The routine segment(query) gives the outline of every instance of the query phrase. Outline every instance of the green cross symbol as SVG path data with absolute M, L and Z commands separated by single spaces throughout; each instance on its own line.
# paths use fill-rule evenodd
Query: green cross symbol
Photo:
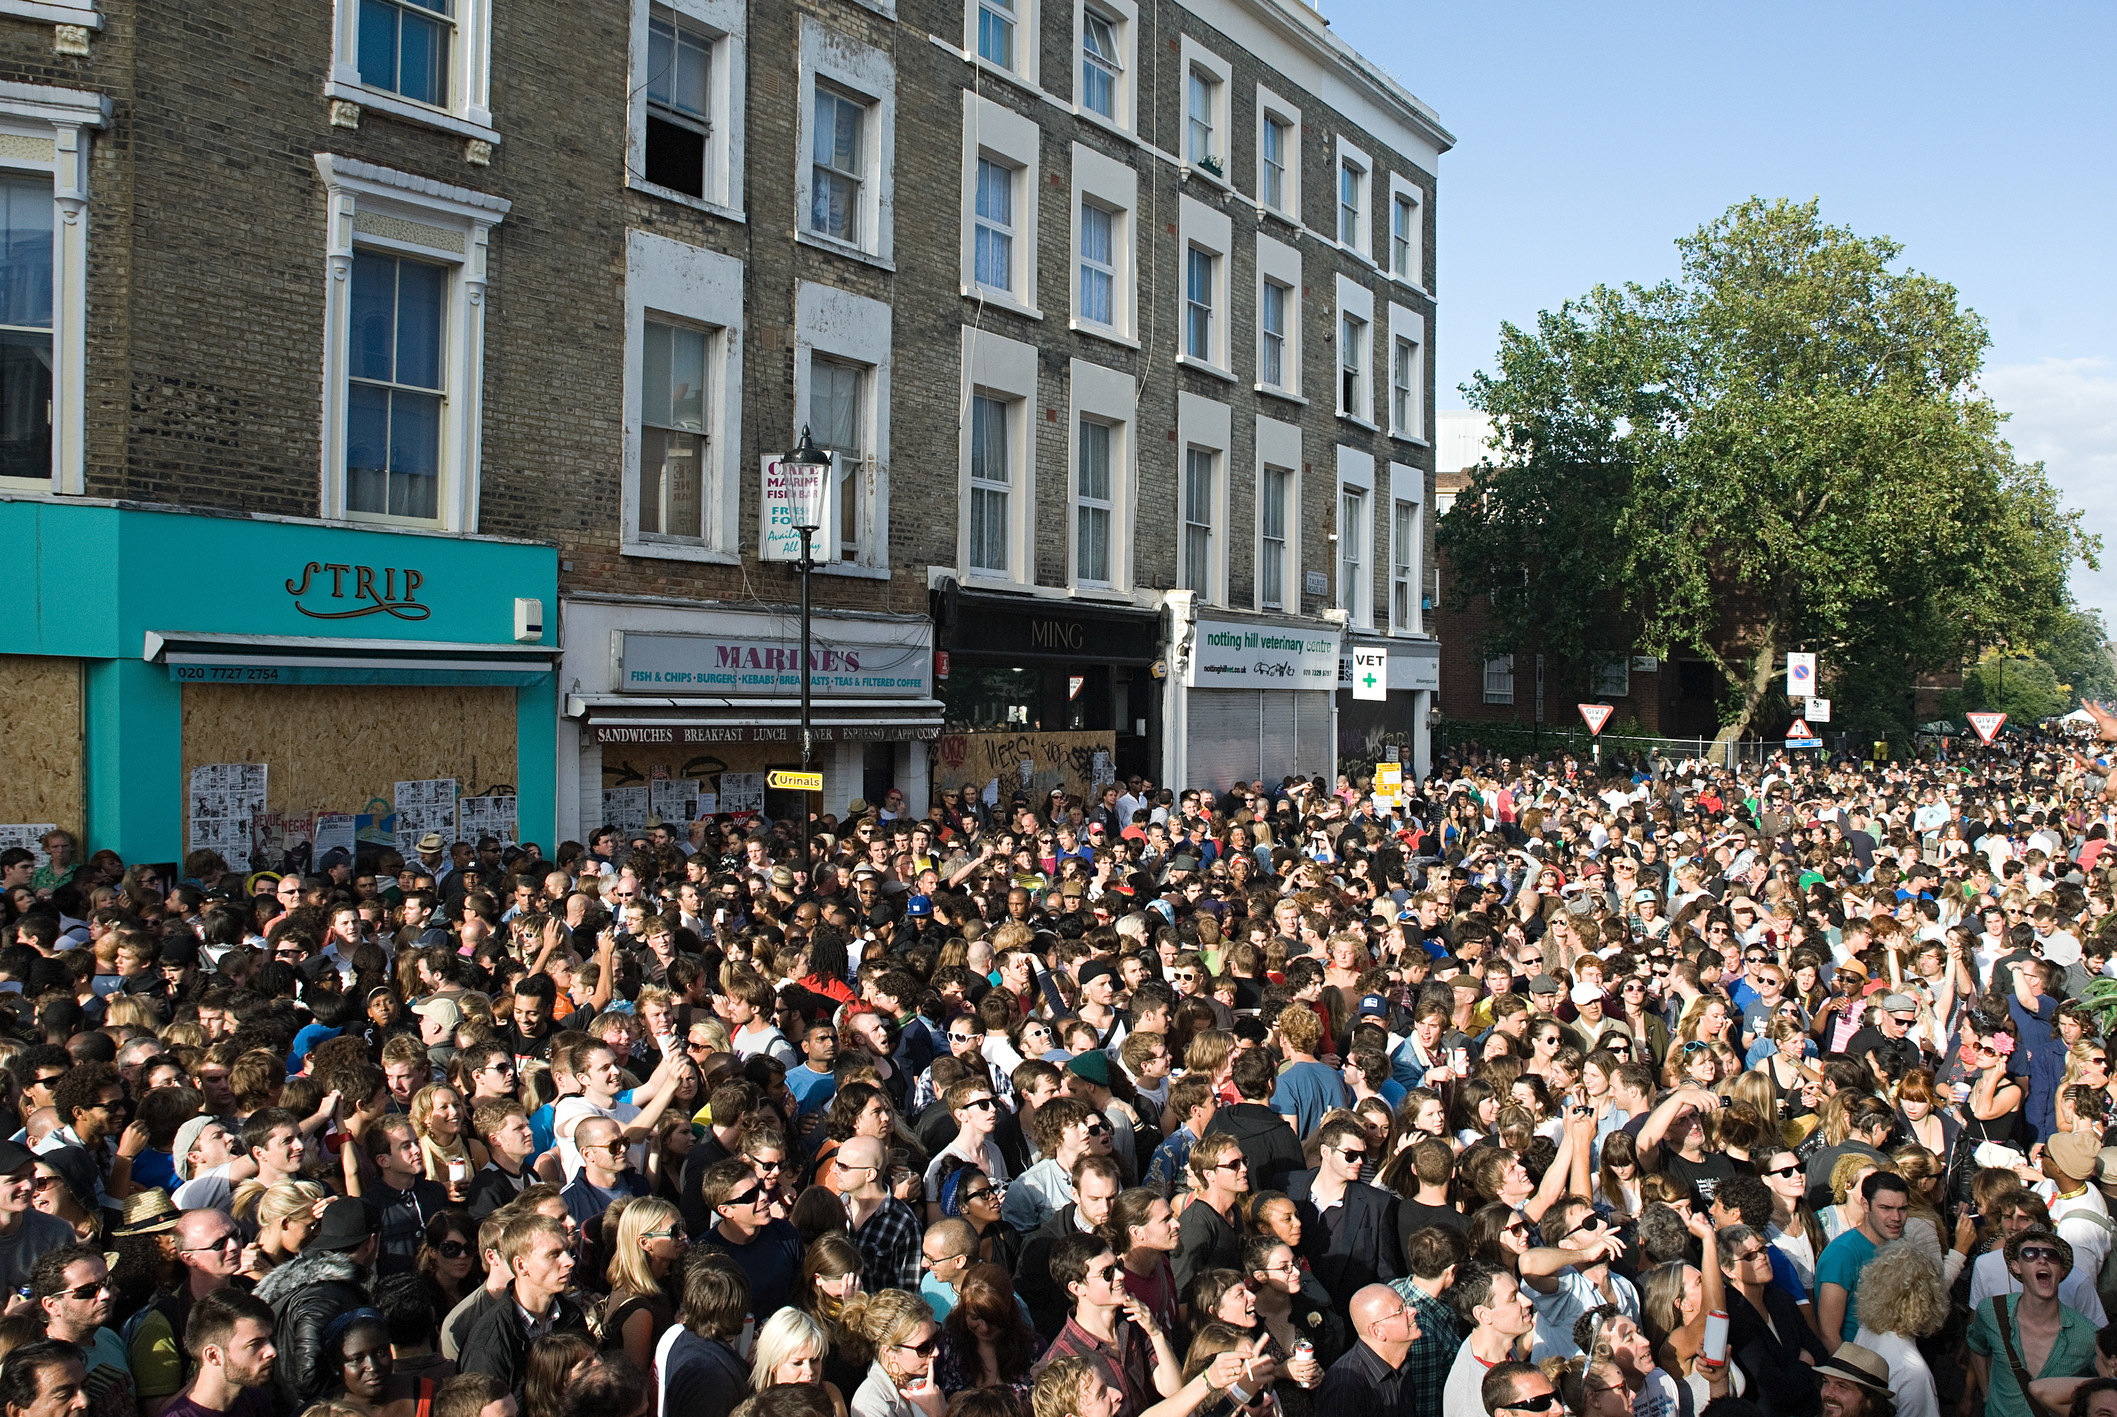
M 1370 670 L 1365 676 L 1362 682 L 1365 687 L 1372 688 L 1376 682 L 1375 676 Z

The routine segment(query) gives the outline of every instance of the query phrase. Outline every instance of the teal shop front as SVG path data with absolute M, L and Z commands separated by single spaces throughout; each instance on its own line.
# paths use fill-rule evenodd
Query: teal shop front
M 242 763 L 265 765 L 265 814 L 259 825 L 257 864 L 323 814 L 363 817 L 363 843 L 388 840 L 397 783 L 453 780 L 460 796 L 481 799 L 464 821 L 493 821 L 492 798 L 513 797 L 514 837 L 552 848 L 556 633 L 544 616 L 556 603 L 556 549 L 530 543 L 45 500 L 0 498 L 0 539 L 11 564 L 0 580 L 0 683 L 7 686 L 8 767 L 0 773 L 0 826 L 54 823 L 81 836 L 84 852 L 110 848 L 128 862 L 180 860 L 198 807 L 188 792 L 195 767 Z

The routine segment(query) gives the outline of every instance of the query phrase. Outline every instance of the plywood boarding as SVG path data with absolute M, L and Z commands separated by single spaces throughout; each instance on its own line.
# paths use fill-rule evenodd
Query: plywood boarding
M 606 744 L 601 749 L 602 785 L 607 789 L 647 785 L 656 775 L 703 780 L 707 791 L 711 791 L 720 772 L 761 772 L 776 768 L 799 768 L 799 743 L 769 744 L 718 743 L 712 744 L 628 744 Z
M 184 685 L 182 693 L 182 763 L 185 781 L 196 765 L 231 762 L 268 763 L 268 807 L 282 811 L 317 810 L 360 813 L 379 800 L 388 812 L 396 781 L 454 777 L 465 796 L 517 786 L 516 690 L 503 687 Z
M 0 741 L 6 744 L 8 771 L 0 774 L 0 823 L 56 823 L 78 834 L 82 831 L 84 810 L 82 673 L 80 661 L 70 658 L 0 655 Z

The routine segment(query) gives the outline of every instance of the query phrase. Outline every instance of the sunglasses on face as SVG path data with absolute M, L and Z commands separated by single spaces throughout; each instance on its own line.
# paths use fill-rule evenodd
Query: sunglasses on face
M 939 1338 L 938 1333 L 919 1344 L 893 1344 L 889 1346 L 923 1357 L 932 1355 L 936 1349 Z
M 471 1252 L 471 1246 L 462 1240 L 451 1239 L 443 1241 L 435 1247 L 438 1254 L 447 1259 L 460 1259 Z
M 2046 1261 L 2058 1264 L 2061 1257 L 2057 1250 L 2048 1246 L 2030 1245 L 2021 1247 L 2018 1253 L 2021 1261 L 2025 1262 Z

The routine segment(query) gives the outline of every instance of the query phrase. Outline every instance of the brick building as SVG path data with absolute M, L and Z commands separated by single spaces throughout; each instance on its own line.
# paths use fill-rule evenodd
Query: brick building
M 1448 720 L 1550 724 L 1568 728 L 1579 726 L 1577 687 L 1546 682 L 1544 659 L 1532 649 L 1487 655 L 1485 602 L 1475 597 L 1458 607 L 1447 593 L 1448 566 L 1444 555 L 1437 562 L 1434 618 L 1442 647 L 1441 715 Z M 1612 653 L 1586 701 L 1611 704 L 1610 732 L 1623 725 L 1649 734 L 1709 738 L 1717 731 L 1721 675 L 1707 660 L 1690 657 L 1669 661 L 1629 652 Z M 1446 410 L 1437 415 L 1436 517 L 1445 515 L 1470 482 L 1469 470 L 1489 454 L 1490 419 L 1469 410 Z
M 0 0 L 0 179 L 11 312 L 0 328 L 0 515 L 40 554 L 9 596 L 0 670 L 42 686 L 38 783 L 1 789 L 0 823 L 85 825 L 90 843 L 162 860 L 201 834 L 192 768 L 262 761 L 268 811 L 356 815 L 370 840 L 406 829 L 397 783 L 438 779 L 513 808 L 524 839 L 577 837 L 600 820 L 747 805 L 795 757 L 796 575 L 761 556 L 760 473 L 806 426 L 836 460 L 812 598 L 825 808 L 897 789 L 922 808 L 943 727 L 1106 738 L 1111 766 L 1183 782 L 1330 769 L 1347 736 L 1332 689 L 1352 641 L 1393 647 L 1387 728 L 1423 729 L 1438 651 L 1419 596 L 1430 539 L 1435 177 L 1450 138 L 1433 114 L 1295 0 L 593 0 L 354 0 L 297 8 L 237 0 Z

